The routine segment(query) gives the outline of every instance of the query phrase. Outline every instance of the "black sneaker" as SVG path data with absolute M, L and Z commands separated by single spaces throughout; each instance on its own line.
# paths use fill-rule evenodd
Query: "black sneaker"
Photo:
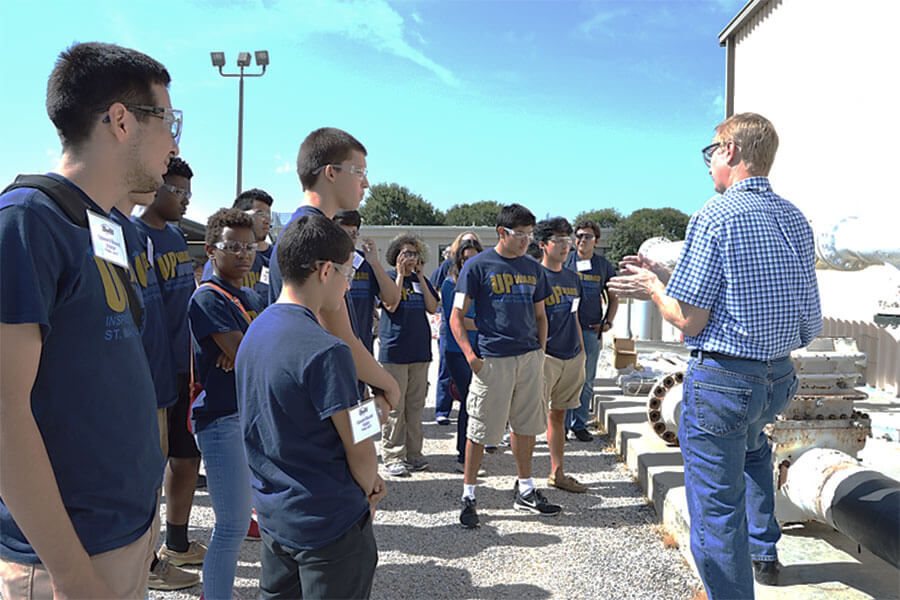
M 773 561 L 757 561 L 752 561 L 754 575 L 754 579 L 759 583 L 763 585 L 773 586 L 777 586 L 778 582 L 781 565 L 777 560 Z
M 203 489 L 207 488 L 207 480 L 206 476 L 202 474 L 198 474 L 195 489 Z
M 562 509 L 561 506 L 549 503 L 540 491 L 535 488 L 528 495 L 522 495 L 518 490 L 518 481 L 516 482 L 514 508 L 518 510 L 528 511 L 543 516 L 556 516 L 560 514 Z
M 576 431 L 572 431 L 576 439 L 582 442 L 590 442 L 594 440 L 593 436 L 585 429 L 581 429 Z
M 479 519 L 476 510 L 476 499 L 465 497 L 461 499 L 462 508 L 459 519 L 460 523 L 463 528 L 470 529 L 479 528 Z

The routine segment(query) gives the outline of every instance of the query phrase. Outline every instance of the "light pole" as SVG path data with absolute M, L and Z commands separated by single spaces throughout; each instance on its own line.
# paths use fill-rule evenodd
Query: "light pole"
M 257 66 L 262 67 L 262 71 L 258 73 L 245 73 L 244 69 L 251 64 L 250 52 L 242 52 L 238 54 L 237 64 L 240 69 L 239 73 L 226 73 L 222 71 L 225 64 L 225 52 L 210 52 L 213 67 L 218 67 L 220 75 L 224 77 L 239 77 L 239 103 L 238 126 L 237 161 L 236 196 L 242 192 L 242 155 L 243 119 L 244 77 L 260 77 L 265 74 L 266 68 L 269 63 L 268 51 L 263 50 L 254 52 Z

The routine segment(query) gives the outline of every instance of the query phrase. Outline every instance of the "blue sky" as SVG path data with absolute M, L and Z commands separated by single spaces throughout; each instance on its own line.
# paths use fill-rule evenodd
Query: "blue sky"
M 263 187 L 276 198 L 275 211 L 292 211 L 303 196 L 293 167 L 300 142 L 312 129 L 331 125 L 348 130 L 367 146 L 370 183 L 398 182 L 445 211 L 454 204 L 488 200 L 523 203 L 540 217 L 611 207 L 627 214 L 639 208 L 675 207 L 690 214 L 714 193 L 699 152 L 724 114 L 725 52 L 716 37 L 743 5 L 743 0 L 599 1 L 383 1 L 284 1 L 28 2 L 4 1 L 0 7 L 2 106 L 0 113 L 0 181 L 10 182 L 16 173 L 50 171 L 59 157 L 59 142 L 44 109 L 46 79 L 59 52 L 75 41 L 106 41 L 138 49 L 163 62 L 173 77 L 170 93 L 175 107 L 185 111 L 181 153 L 195 171 L 189 218 L 204 221 L 216 208 L 230 204 L 235 194 L 238 81 L 221 77 L 211 65 L 209 51 L 224 50 L 231 71 L 239 51 L 269 50 L 271 63 L 264 77 L 245 80 L 243 188 Z

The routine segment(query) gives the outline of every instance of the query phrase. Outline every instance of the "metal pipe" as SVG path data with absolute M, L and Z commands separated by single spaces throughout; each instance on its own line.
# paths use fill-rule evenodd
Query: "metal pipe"
M 894 566 L 900 567 L 900 482 L 874 471 L 863 468 L 853 457 L 836 450 L 816 448 L 805 452 L 787 469 L 787 476 L 781 490 L 792 504 L 796 506 L 808 519 L 820 521 L 830 525 Z

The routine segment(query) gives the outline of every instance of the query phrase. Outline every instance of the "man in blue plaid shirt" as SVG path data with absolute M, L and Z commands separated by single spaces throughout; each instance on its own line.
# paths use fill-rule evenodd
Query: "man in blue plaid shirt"
M 775 194 L 767 177 L 779 142 L 772 123 L 760 115 L 742 112 L 717 125 L 713 143 L 702 151 L 719 195 L 707 202 L 691 219 L 677 267 L 672 274 L 642 256 L 624 258 L 624 274 L 609 281 L 609 289 L 620 295 L 653 300 L 666 320 L 683 330 L 692 358 L 685 377 L 679 437 L 684 460 L 686 494 L 691 523 L 691 549 L 709 598 L 753 598 L 753 577 L 762 584 L 777 585 L 779 566 L 775 549 L 781 532 L 774 516 L 774 493 L 771 449 L 762 428 L 786 408 L 798 385 L 789 355 L 792 350 L 806 346 L 822 329 L 812 230 L 803 214 L 792 204 Z

